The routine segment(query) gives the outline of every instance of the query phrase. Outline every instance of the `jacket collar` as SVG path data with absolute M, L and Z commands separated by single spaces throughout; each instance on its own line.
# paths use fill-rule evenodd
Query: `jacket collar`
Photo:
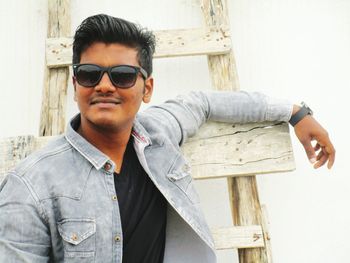
M 66 140 L 83 156 L 98 170 L 100 169 L 109 161 L 113 163 L 108 156 L 103 153 L 98 149 L 87 141 L 86 139 L 76 132 L 80 124 L 81 119 L 80 114 L 76 114 L 71 120 L 68 124 L 65 135 Z M 135 119 L 132 131 L 132 135 L 135 139 L 135 143 L 143 145 L 145 147 L 152 144 L 151 139 L 150 141 L 149 135 L 140 122 Z
M 138 120 L 139 119 L 135 118 L 132 131 L 132 136 L 136 139 L 135 141 L 145 146 L 152 145 L 152 142 L 148 133 L 142 125 Z

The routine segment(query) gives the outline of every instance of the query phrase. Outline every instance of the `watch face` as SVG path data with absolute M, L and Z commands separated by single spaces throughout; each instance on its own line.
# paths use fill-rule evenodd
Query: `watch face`
M 313 115 L 313 111 L 311 109 L 305 102 L 301 102 L 301 104 L 304 108 L 308 110 L 308 114 Z

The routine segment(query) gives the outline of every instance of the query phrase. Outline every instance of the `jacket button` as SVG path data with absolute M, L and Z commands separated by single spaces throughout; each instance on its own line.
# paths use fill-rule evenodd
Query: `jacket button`
M 74 233 L 71 238 L 73 241 L 77 241 L 78 238 L 76 234 Z
M 111 169 L 112 165 L 111 164 L 107 162 L 104 166 L 104 170 L 109 171 Z
M 121 237 L 117 235 L 118 236 L 114 236 L 116 237 L 114 238 L 116 242 L 119 242 L 121 239 Z
M 115 195 L 113 195 L 112 198 L 113 201 L 116 201 L 117 200 L 117 196 Z

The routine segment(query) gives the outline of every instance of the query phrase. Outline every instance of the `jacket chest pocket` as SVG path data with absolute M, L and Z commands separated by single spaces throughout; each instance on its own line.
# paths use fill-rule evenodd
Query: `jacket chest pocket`
M 190 166 L 187 161 L 184 160 L 182 156 L 178 157 L 173 166 L 167 174 L 167 178 L 177 186 L 180 190 L 184 192 L 187 197 L 189 198 L 192 203 L 198 203 L 200 202 L 199 197 L 194 187 L 193 179 L 191 175 L 191 170 Z
M 64 263 L 73 263 L 78 262 L 83 263 L 94 262 L 95 254 L 95 242 L 96 224 L 95 220 L 91 219 L 65 219 L 58 222 L 58 231 L 61 236 L 63 240 L 64 254 Z

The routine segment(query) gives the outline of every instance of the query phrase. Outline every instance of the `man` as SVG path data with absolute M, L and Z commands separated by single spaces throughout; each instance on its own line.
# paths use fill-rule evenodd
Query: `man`
M 297 135 L 305 147 L 308 156 L 317 169 L 328 161 L 329 169 L 334 164 L 335 152 L 326 132 L 312 117 L 308 108 L 296 106 L 255 93 L 237 92 L 194 92 L 138 113 L 141 104 L 150 102 L 153 90 L 152 61 L 155 45 L 154 37 L 152 33 L 124 20 L 104 15 L 97 15 L 85 19 L 75 33 L 73 48 L 73 63 L 75 98 L 81 112 L 69 123 L 66 133 L 20 163 L 6 178 L 0 188 L 0 262 L 150 262 L 154 263 L 169 262 L 216 262 L 212 238 L 199 206 L 198 198 L 194 189 L 187 164 L 180 152 L 179 146 L 195 133 L 204 122 L 210 120 L 231 122 L 274 121 L 292 121 Z M 318 141 L 314 149 L 311 144 L 313 138 Z

